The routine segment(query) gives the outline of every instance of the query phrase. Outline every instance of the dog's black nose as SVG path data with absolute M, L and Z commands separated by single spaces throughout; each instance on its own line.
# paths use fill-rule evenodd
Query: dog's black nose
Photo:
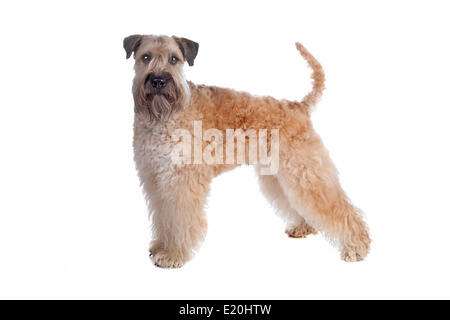
M 166 72 L 158 73 L 151 72 L 147 77 L 144 84 L 148 84 L 153 92 L 156 93 L 161 93 L 166 86 L 171 80 L 172 79 L 170 74 Z
M 152 87 L 156 89 L 160 89 L 164 88 L 166 84 L 166 80 L 159 77 L 155 77 L 151 79 L 150 79 Z

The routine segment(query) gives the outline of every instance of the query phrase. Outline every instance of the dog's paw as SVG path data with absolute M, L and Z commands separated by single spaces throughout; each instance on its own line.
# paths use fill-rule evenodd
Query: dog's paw
M 163 250 L 163 247 L 162 243 L 156 242 L 158 241 L 153 241 L 151 244 L 149 251 L 150 256 L 154 256 L 155 255 L 159 252 Z
M 177 256 L 173 256 L 167 253 L 163 252 L 153 253 L 152 251 L 151 258 L 152 262 L 157 266 L 163 268 L 179 268 L 183 266 L 185 262 L 181 257 Z
M 306 223 L 302 223 L 302 224 L 298 226 L 292 227 L 286 229 L 285 232 L 289 237 L 296 238 L 304 238 L 308 235 L 311 234 L 315 234 L 318 232 L 317 231 Z
M 369 250 L 369 246 L 367 245 L 360 245 L 362 246 L 354 247 L 344 247 L 344 248 L 341 253 L 341 259 L 347 262 L 353 262 L 362 261 L 368 254 Z
M 370 250 L 370 246 L 371 240 L 367 232 L 364 229 L 356 239 L 354 238 L 346 243 L 343 244 L 341 254 L 341 259 L 347 262 L 355 262 L 363 260 L 368 254 Z
M 359 253 L 351 250 L 343 250 L 341 254 L 341 259 L 347 262 L 356 262 L 361 261 L 365 258 Z

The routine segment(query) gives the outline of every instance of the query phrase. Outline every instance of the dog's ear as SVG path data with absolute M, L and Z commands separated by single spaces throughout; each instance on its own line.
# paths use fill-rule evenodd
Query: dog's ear
M 189 66 L 193 66 L 195 57 L 196 57 L 198 52 L 199 46 L 199 44 L 191 40 L 185 38 L 181 38 L 174 36 L 173 37 L 174 41 L 175 40 L 183 55 L 185 60 L 188 62 Z
M 128 59 L 131 55 L 131 54 L 137 50 L 141 42 L 142 38 L 142 36 L 140 35 L 131 35 L 123 39 L 123 46 L 126 52 L 126 59 Z

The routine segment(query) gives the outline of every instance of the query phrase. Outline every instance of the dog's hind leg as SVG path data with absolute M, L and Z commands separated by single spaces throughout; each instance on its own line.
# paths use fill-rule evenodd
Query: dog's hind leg
M 278 180 L 292 207 L 298 210 L 302 210 L 305 220 L 313 227 L 339 246 L 342 259 L 346 261 L 357 261 L 365 258 L 369 250 L 370 240 L 367 227 L 362 218 L 360 210 L 352 205 L 339 184 L 337 172 L 319 138 L 316 137 L 304 143 L 302 149 L 300 144 L 280 156 L 280 166 L 278 174 Z
M 276 176 L 272 175 L 260 175 L 259 179 L 261 190 L 268 200 L 277 211 L 278 214 L 288 223 L 285 231 L 290 237 L 299 238 L 303 238 L 310 234 L 314 234 L 317 232 L 311 226 L 307 224 L 304 218 L 291 206 L 282 189 Z
M 149 200 L 149 207 L 151 216 L 153 223 L 153 240 L 150 247 L 150 251 L 153 262 L 159 267 L 174 268 L 180 267 L 191 258 L 194 252 L 205 237 L 207 229 L 207 221 L 204 211 L 204 207 L 209 189 L 209 182 L 197 173 L 187 170 L 180 172 L 176 175 L 162 181 L 157 179 L 144 181 L 144 189 Z

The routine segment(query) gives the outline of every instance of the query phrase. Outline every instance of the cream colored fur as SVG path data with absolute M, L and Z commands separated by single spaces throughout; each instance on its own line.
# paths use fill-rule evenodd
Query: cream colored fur
M 204 130 L 215 128 L 223 131 L 229 128 L 255 129 L 266 128 L 278 128 L 280 137 L 279 170 L 275 176 L 260 176 L 261 189 L 287 223 L 286 232 L 293 237 L 302 237 L 319 231 L 340 248 L 342 260 L 351 261 L 361 260 L 368 254 L 370 242 L 368 231 L 360 210 L 353 206 L 339 184 L 338 174 L 320 138 L 313 129 L 309 115 L 312 107 L 316 104 L 324 88 L 324 76 L 322 68 L 315 58 L 302 46 L 297 43 L 297 48 L 313 70 L 313 90 L 300 102 L 275 99 L 271 97 L 260 97 L 228 89 L 194 84 L 185 80 L 183 70 L 183 61 L 173 65 L 168 62 L 172 55 L 186 58 L 196 46 L 187 39 L 161 36 L 143 36 L 132 40 L 140 40 L 137 46 L 131 42 L 135 58 L 136 75 L 133 84 L 133 92 L 135 100 L 134 147 L 136 166 L 148 203 L 153 225 L 153 239 L 150 249 L 154 263 L 162 267 L 180 267 L 189 260 L 206 235 L 207 225 L 204 208 L 212 179 L 221 173 L 236 168 L 237 164 L 228 165 L 184 164 L 175 163 L 171 155 L 176 143 L 172 138 L 172 133 L 179 128 L 193 132 L 193 121 L 202 120 Z M 146 94 L 145 79 L 152 72 L 166 72 L 172 75 L 173 86 L 171 94 L 176 94 L 176 102 L 169 103 L 170 108 L 161 115 L 155 116 L 154 100 Z M 146 65 L 141 59 L 146 52 L 151 52 L 153 60 Z M 164 96 L 159 96 L 159 103 L 165 104 L 164 100 Z M 131 44 L 125 44 L 128 53 Z

